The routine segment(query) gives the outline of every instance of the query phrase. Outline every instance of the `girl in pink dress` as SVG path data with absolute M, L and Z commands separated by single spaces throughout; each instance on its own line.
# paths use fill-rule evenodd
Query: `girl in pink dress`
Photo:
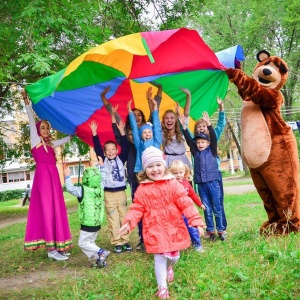
M 57 141 L 51 142 L 50 137 L 50 122 L 43 120 L 35 124 L 33 112 L 29 104 L 29 100 L 25 91 L 22 89 L 22 95 L 25 103 L 25 107 L 28 115 L 30 126 L 31 151 L 36 164 L 36 169 L 32 189 L 25 236 L 24 250 L 35 250 L 39 248 L 46 248 L 49 259 L 60 260 L 65 260 L 69 258 L 66 253 L 72 246 L 72 241 L 64 198 L 56 163 L 54 147 L 62 145 L 70 140 L 70 136 Z

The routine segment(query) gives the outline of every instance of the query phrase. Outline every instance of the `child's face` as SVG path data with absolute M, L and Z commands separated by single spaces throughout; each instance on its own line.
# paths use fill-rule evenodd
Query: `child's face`
M 173 171 L 172 172 L 172 173 L 179 182 L 180 180 L 180 182 L 184 179 L 185 175 L 185 169 L 177 169 Z
M 42 122 L 39 129 L 40 133 L 43 138 L 48 137 L 50 133 L 50 128 L 48 124 L 49 123 L 46 123 Z
M 165 167 L 163 163 L 159 162 L 154 162 L 147 166 L 145 169 L 146 174 L 149 179 L 155 181 L 161 179 L 164 175 L 165 171 Z
M 138 110 L 134 110 L 133 112 L 135 116 L 136 122 L 139 128 L 140 127 L 141 127 L 143 119 L 142 116 L 141 112 Z
M 197 138 L 196 143 L 198 150 L 202 151 L 206 149 L 210 144 L 210 142 L 204 139 L 198 139 Z
M 207 131 L 207 124 L 204 122 L 200 122 L 202 123 L 197 124 L 196 128 L 196 132 L 199 133 L 206 133 Z
M 114 159 L 117 155 L 118 151 L 116 145 L 114 144 L 106 144 L 104 149 L 104 153 L 107 158 L 110 159 Z
M 169 130 L 173 129 L 175 127 L 176 123 L 176 118 L 174 114 L 175 113 L 168 112 L 165 116 L 163 122 L 164 126 Z
M 142 140 L 146 141 L 150 139 L 152 139 L 153 133 L 151 129 L 147 129 L 143 130 L 143 131 L 141 136 Z

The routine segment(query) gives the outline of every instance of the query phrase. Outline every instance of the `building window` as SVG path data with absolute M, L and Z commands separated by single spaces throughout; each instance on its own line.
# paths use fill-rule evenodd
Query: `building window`
M 8 182 L 13 182 L 13 173 L 8 173 Z
M 25 179 L 25 173 L 24 172 L 20 172 L 19 175 L 19 179 L 20 181 L 24 181 Z
M 20 172 L 6 173 L 4 173 L 0 174 L 0 183 L 17 182 L 28 180 L 30 180 L 30 173 L 28 170 L 26 173 L 23 171 Z
M 0 183 L 7 183 L 7 173 L 2 173 L 0 177 Z
M 79 165 L 75 165 L 77 166 L 69 166 L 70 170 L 70 177 L 74 177 L 78 176 L 79 170 Z M 83 174 L 83 170 L 84 172 L 85 166 L 83 165 L 81 165 L 80 170 L 80 176 L 84 175 Z
M 19 173 L 14 173 L 14 182 L 19 182 Z

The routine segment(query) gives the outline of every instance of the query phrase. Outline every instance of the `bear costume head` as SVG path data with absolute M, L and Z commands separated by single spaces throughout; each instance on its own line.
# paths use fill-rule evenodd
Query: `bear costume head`
M 253 73 L 252 77 L 261 85 L 268 89 L 272 89 L 279 90 L 284 86 L 287 80 L 288 76 L 288 67 L 285 61 L 280 58 L 275 56 L 271 56 L 266 50 L 261 50 L 263 51 L 258 52 L 256 57 L 259 62 L 256 66 Z

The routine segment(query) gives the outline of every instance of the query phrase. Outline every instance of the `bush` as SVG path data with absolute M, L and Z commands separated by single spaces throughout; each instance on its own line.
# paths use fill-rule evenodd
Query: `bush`
M 24 191 L 24 189 L 19 189 L 17 190 L 12 190 L 4 191 L 0 192 L 0 202 L 2 202 L 10 200 L 22 198 L 22 194 Z

